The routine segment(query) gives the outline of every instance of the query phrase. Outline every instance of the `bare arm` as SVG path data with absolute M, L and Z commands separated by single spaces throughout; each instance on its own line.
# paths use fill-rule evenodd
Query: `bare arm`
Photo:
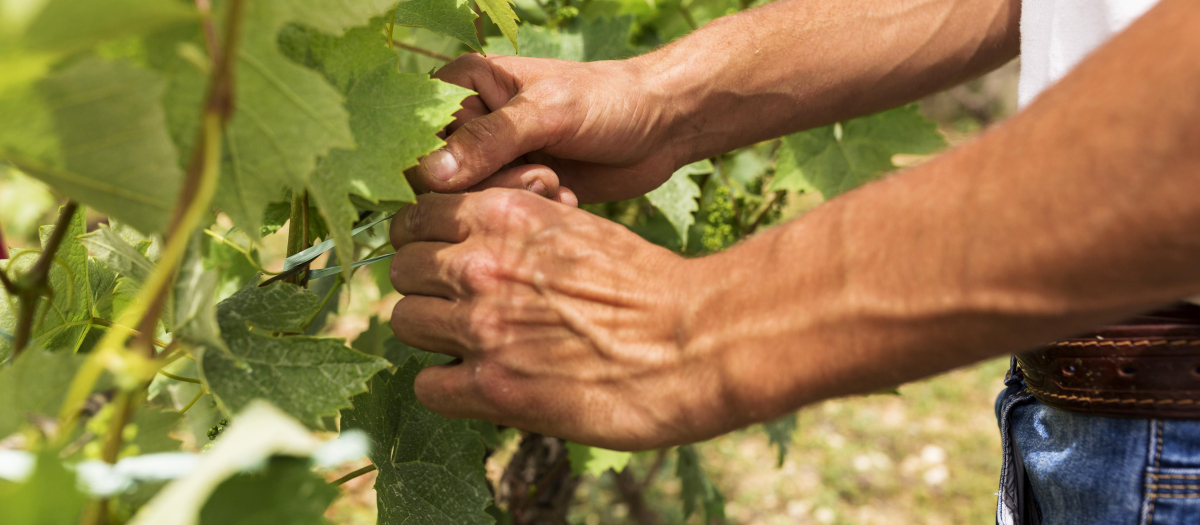
M 631 61 L 647 74 L 657 101 L 671 109 L 669 139 L 686 163 L 778 136 L 894 107 L 955 85 L 1000 66 L 1019 54 L 1019 0 L 940 0 L 917 2 L 882 0 L 843 2 L 785 0 L 715 20 L 672 45 Z
M 514 161 L 548 165 L 584 203 L 614 200 L 638 196 L 660 185 L 678 166 L 753 142 L 898 105 L 979 75 L 1014 57 L 1018 51 L 1019 0 L 928 0 L 919 3 L 890 0 L 784 0 L 717 20 L 663 49 L 630 60 L 581 63 L 532 58 L 467 55 L 446 66 L 434 76 L 475 90 L 481 95 L 468 99 L 449 128 L 448 146 L 428 157 L 409 177 L 418 189 L 448 192 L 473 187 Z M 515 174 L 501 171 L 496 180 L 511 180 Z
M 815 400 L 893 385 L 1070 334 L 1200 292 L 1200 123 L 1200 36 L 1193 28 L 1200 20 L 1200 4 L 1183 0 L 1166 0 L 1079 66 L 1020 115 L 977 140 L 920 167 L 829 202 L 794 223 L 750 241 L 730 253 L 697 262 L 704 274 L 724 276 L 692 313 L 694 352 L 721 352 L 732 384 L 757 386 L 739 389 L 737 405 L 755 421 Z
M 417 395 L 425 405 L 444 414 L 480 418 L 609 448 L 640 449 L 699 440 L 830 397 L 874 390 L 1028 346 L 1200 292 L 1200 37 L 1200 4 L 1189 0 L 1166 0 L 1091 57 L 1024 112 L 978 139 L 924 165 L 841 196 L 798 219 L 715 256 L 687 261 L 593 215 L 519 191 L 494 190 L 475 195 L 425 195 L 393 224 L 393 283 L 404 294 L 391 321 L 399 338 L 412 345 L 461 357 L 461 364 L 425 369 L 417 379 Z

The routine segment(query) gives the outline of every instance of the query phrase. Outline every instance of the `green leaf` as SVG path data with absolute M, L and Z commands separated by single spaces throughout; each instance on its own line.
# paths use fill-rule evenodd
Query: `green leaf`
M 260 232 L 263 237 L 276 232 L 290 221 L 291 207 L 289 196 L 289 202 L 275 202 L 268 205 L 265 211 L 263 222 Z M 329 233 L 326 225 L 320 214 L 319 209 L 314 206 L 310 205 L 309 227 L 311 240 L 328 238 Z
M 277 40 L 281 29 L 289 23 L 307 24 L 323 31 L 340 33 L 345 27 L 366 23 L 370 7 L 377 3 L 264 0 L 249 3 L 246 7 L 242 43 L 239 53 L 236 90 L 237 110 L 228 127 L 221 179 L 215 202 L 245 232 L 258 235 L 266 203 L 277 200 L 281 188 L 305 188 L 318 159 L 334 148 L 355 148 L 341 94 L 316 72 L 296 64 L 281 53 Z M 190 81 L 176 88 L 183 92 L 195 92 L 197 83 L 204 83 L 201 75 L 194 73 L 187 77 Z
M 678 455 L 676 475 L 681 480 L 681 496 L 683 504 L 685 518 L 690 516 L 697 510 L 697 503 L 704 510 L 706 524 L 721 523 L 725 519 L 724 508 L 724 498 L 703 470 L 698 453 L 692 445 L 679 446 L 677 450 Z
M 482 11 L 488 14 L 494 24 L 498 26 L 502 33 L 511 43 L 516 51 L 518 47 L 518 17 L 513 9 L 514 2 L 511 0 L 477 0 L 477 4 Z
M 8 483 L 0 481 L 0 523 L 7 525 L 58 525 L 78 522 L 86 500 L 85 496 L 77 490 L 74 474 L 66 469 L 60 462 L 55 451 L 47 449 L 39 453 L 33 470 L 30 476 L 24 483 L 14 486 Z
M 310 456 L 321 446 L 321 442 L 311 432 L 267 403 L 256 402 L 235 417 L 219 438 L 200 458 L 199 462 L 186 476 L 169 483 L 127 523 L 131 525 L 196 525 L 199 512 L 220 484 L 244 469 L 277 455 L 301 457 Z M 293 498 L 303 498 L 304 494 L 291 493 Z M 269 521 L 260 523 L 277 523 Z
M 258 525 L 262 524 L 325 525 L 324 512 L 339 494 L 339 490 L 311 471 L 308 460 L 298 458 L 277 456 L 270 459 L 264 471 L 247 474 L 240 474 L 226 480 L 217 487 L 201 510 L 199 518 L 199 525 Z
M 521 56 L 531 57 L 552 58 L 583 62 L 626 58 L 635 54 L 629 43 L 633 28 L 634 16 L 620 16 L 611 18 L 600 18 L 591 22 L 583 23 L 578 21 L 560 29 L 553 29 L 526 24 L 521 31 L 519 39 Z M 488 38 L 486 50 L 490 53 L 509 55 L 514 55 L 518 53 L 511 43 L 501 38 Z
M 376 485 L 380 525 L 416 523 L 492 524 L 494 519 L 485 511 L 491 501 L 483 463 L 485 448 L 478 434 L 472 430 L 468 421 L 447 419 L 424 408 L 417 400 L 413 390 L 414 380 L 424 365 L 413 356 L 394 374 L 383 372 L 370 381 L 368 392 L 353 398 L 354 408 L 342 412 L 343 427 L 361 429 L 368 434 L 372 442 L 370 457 L 379 472 Z
M 632 453 L 615 451 L 582 445 L 571 442 L 567 442 L 568 455 L 573 475 L 577 476 L 586 472 L 597 478 L 610 469 L 618 473 L 624 470 L 632 456 Z
M 333 415 L 340 409 L 350 407 L 349 397 L 366 390 L 366 381 L 377 372 L 390 366 L 386 360 L 361 353 L 345 346 L 344 340 L 303 336 L 274 336 L 269 332 L 302 333 L 319 308 L 319 298 L 304 288 L 281 282 L 262 288 L 251 286 L 240 291 L 218 304 L 217 315 L 220 332 L 230 352 L 204 352 L 201 358 L 203 380 L 230 413 L 240 411 L 255 399 L 266 399 L 290 415 L 320 429 L 322 416 Z
M 14 433 L 32 415 L 53 416 L 57 414 L 66 392 L 64 386 L 70 383 L 84 357 L 68 352 L 49 352 L 31 347 L 21 353 L 10 366 L 0 367 L 0 439 Z
M 179 189 L 182 173 L 177 164 L 178 155 L 168 135 L 165 118 L 160 103 L 165 84 L 161 75 L 123 63 L 92 58 L 79 61 L 49 76 L 37 84 L 58 144 L 43 140 L 23 143 L 0 142 L 0 154 L 24 172 L 40 179 L 73 199 L 92 206 L 144 232 L 160 232 L 164 230 Z M 25 126 L 20 120 L 12 121 L 0 113 L 0 129 Z M 44 126 L 46 117 L 34 118 L 35 127 Z M 49 132 L 35 129 L 34 134 Z
M 398 340 L 387 323 L 381 321 L 376 317 L 372 317 L 369 321 L 368 328 L 353 341 L 352 347 L 366 354 L 382 357 L 388 360 L 395 366 L 402 366 L 410 356 L 415 356 L 419 361 L 430 364 L 442 364 L 451 360 L 449 356 L 427 352 L 409 346 Z
M 777 467 L 782 467 L 787 453 L 788 447 L 797 428 L 797 415 L 793 413 L 773 421 L 763 423 L 763 427 L 769 438 L 769 443 L 778 446 L 777 463 Z
M 417 159 L 444 144 L 435 134 L 450 123 L 462 100 L 473 92 L 420 74 L 399 73 L 394 63 L 384 63 L 367 72 L 353 84 L 347 95 L 347 106 L 351 113 L 351 125 L 359 145 L 357 150 L 336 149 L 322 161 L 312 179 L 310 194 L 320 208 L 337 246 L 338 259 L 346 269 L 355 258 L 351 230 L 359 215 L 349 196 L 353 194 L 372 203 L 415 201 L 415 195 L 404 177 L 404 170 L 417 165 Z
M 163 25 L 197 18 L 197 12 L 184 3 L 155 0 L 50 0 L 44 2 L 44 6 L 23 32 L 22 45 L 28 49 L 37 50 L 76 50 L 85 48 L 105 40 L 110 40 L 129 35 L 141 34 Z
M 714 169 L 712 163 L 707 159 L 681 167 L 661 186 L 646 194 L 647 200 L 659 210 L 674 227 L 682 242 L 682 250 L 686 250 L 689 229 L 695 221 L 694 213 L 699 209 L 698 199 L 702 193 L 698 184 L 691 179 L 691 175 L 711 173 Z
M 88 257 L 88 250 L 75 238 L 86 232 L 86 211 L 81 205 L 68 224 L 68 229 L 56 255 L 56 263 L 50 266 L 49 283 L 54 293 L 52 298 L 39 299 L 32 336 L 36 345 L 46 349 L 73 352 L 86 349 L 85 340 L 91 329 L 91 318 L 104 298 L 111 294 L 115 284 L 115 274 Z M 15 334 L 17 302 L 0 289 L 0 329 Z M 31 251 L 17 251 L 8 265 L 15 264 L 20 271 L 9 273 L 24 274 L 38 256 Z M 0 337 L 0 358 L 6 358 L 11 352 L 11 341 Z M 53 226 L 41 227 L 40 234 L 44 246 L 53 231 Z
M 473 21 L 478 17 L 467 0 L 403 0 L 396 6 L 394 22 L 398 26 L 422 27 L 438 34 L 455 38 L 477 52 L 483 52 L 483 47 L 478 38 Z
M 375 17 L 364 27 L 352 28 L 340 36 L 324 33 L 311 28 L 293 25 L 286 27 L 280 34 L 280 46 L 285 55 L 298 63 L 322 73 L 328 81 L 344 94 L 358 78 L 383 63 L 398 64 L 398 54 L 389 44 L 384 33 L 385 17 Z
M 77 240 L 90 250 L 107 268 L 123 276 L 131 278 L 139 285 L 153 272 L 155 265 L 144 255 L 111 230 L 104 224 L 98 229 L 88 234 L 79 236 Z
M 924 154 L 936 151 L 947 145 L 934 124 L 921 116 L 915 103 L 902 107 L 828 126 L 786 136 L 782 140 L 775 177 L 768 191 L 786 190 L 807 191 L 820 191 L 826 200 L 878 178 L 885 172 L 897 168 L 891 161 L 895 154 Z
M 181 420 L 183 415 L 173 411 L 164 411 L 154 406 L 144 405 L 136 413 L 133 420 L 126 427 L 126 432 L 132 434 L 131 444 L 135 447 L 135 454 L 139 455 L 178 451 L 181 445 L 180 441 L 172 438 L 170 434 Z
M 216 295 L 218 280 L 217 272 L 207 271 L 201 251 L 203 233 L 197 231 L 191 239 L 175 280 L 173 299 L 173 316 L 174 326 L 169 327 L 174 338 L 188 341 L 204 346 L 217 348 L 229 352 L 220 336 L 220 330 L 216 316 Z

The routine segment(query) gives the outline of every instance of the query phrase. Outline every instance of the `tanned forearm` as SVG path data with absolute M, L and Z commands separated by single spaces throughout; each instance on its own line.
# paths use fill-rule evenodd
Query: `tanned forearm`
M 690 349 L 724 354 L 726 394 L 742 422 L 761 421 L 823 398 L 872 391 L 1034 345 L 1200 292 L 1200 49 L 1200 4 L 1191 0 L 1166 0 L 1097 52 L 1021 114 L 974 141 L 921 166 L 830 201 L 800 219 L 717 256 L 691 262 L 706 279 L 707 298 L 696 303 L 688 319 Z
M 919 3 L 890 0 L 813 1 L 809 0 L 782 0 L 745 12 L 717 19 L 677 42 L 630 62 L 647 77 L 646 85 L 659 93 L 655 105 L 669 113 L 666 137 L 684 164 L 766 139 L 897 106 L 983 74 L 1015 57 L 1019 50 L 1019 0 L 927 0 Z

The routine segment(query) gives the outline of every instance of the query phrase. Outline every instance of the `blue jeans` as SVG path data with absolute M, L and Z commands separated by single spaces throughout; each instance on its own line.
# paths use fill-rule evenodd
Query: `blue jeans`
M 996 412 L 1000 427 L 1004 457 L 997 508 L 998 525 L 1043 523 L 1047 525 L 1108 524 L 1200 524 L 1200 420 L 1171 420 L 1105 417 L 1051 408 L 1032 398 L 1019 374 L 1011 370 L 1005 389 L 996 400 Z

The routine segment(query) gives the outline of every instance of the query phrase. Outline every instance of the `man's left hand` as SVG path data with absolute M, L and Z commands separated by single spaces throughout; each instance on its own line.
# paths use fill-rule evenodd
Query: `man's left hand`
M 397 253 L 391 268 L 392 283 L 404 296 L 395 307 L 390 324 L 400 340 L 414 347 L 456 357 L 452 364 L 428 367 L 416 378 L 416 395 L 423 405 L 446 416 L 476 418 L 612 449 L 644 449 L 687 442 L 714 434 L 724 425 L 720 360 L 710 352 L 688 351 L 690 293 L 698 289 L 695 263 L 645 241 L 619 224 L 521 190 L 493 189 L 467 194 L 426 194 L 397 214 L 390 236 Z

